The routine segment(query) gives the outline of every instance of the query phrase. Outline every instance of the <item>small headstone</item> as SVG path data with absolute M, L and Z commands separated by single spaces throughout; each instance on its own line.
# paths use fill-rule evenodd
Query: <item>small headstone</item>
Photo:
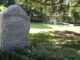
M 6 50 L 15 50 L 13 49 L 20 47 L 18 48 L 23 48 L 29 45 L 28 35 L 29 33 L 29 28 L 30 28 L 29 24 L 29 20 L 27 15 L 25 11 L 18 5 L 12 5 L 8 7 L 6 11 L 5 11 L 1 14 L 0 15 L 0 19 L 1 17 L 0 22 L 0 45 L 1 49 Z

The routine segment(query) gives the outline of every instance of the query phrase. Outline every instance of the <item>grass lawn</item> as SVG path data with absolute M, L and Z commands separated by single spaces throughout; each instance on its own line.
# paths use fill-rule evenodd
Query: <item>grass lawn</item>
M 10 60 L 80 60 L 80 34 L 78 33 L 77 33 L 70 31 L 62 31 L 64 32 L 60 31 L 48 31 L 50 32 L 38 33 L 33 33 L 35 34 L 31 33 L 29 34 L 30 42 L 31 42 L 30 46 L 24 49 L 20 48 L 16 49 L 15 51 L 11 52 L 7 53 L 9 52 L 0 51 L 0 60 L 7 60 L 5 59 Z
M 52 30 L 57 31 L 67 31 L 65 30 L 69 31 L 80 32 L 80 26 L 76 26 L 69 24 L 71 25 L 55 25 L 51 24 L 39 23 L 31 23 L 30 28 L 30 33 L 34 33 L 41 32 L 54 31 Z
M 36 33 L 30 33 L 30 36 L 29 36 L 32 43 L 31 44 L 35 45 L 33 44 L 38 45 L 39 44 L 40 45 L 51 44 L 56 45 L 60 44 L 58 45 L 63 45 L 67 44 L 68 45 L 72 45 L 76 46 L 77 45 L 79 48 L 80 44 L 80 33 L 78 33 L 70 31 L 50 31 L 48 32 L 44 33 L 46 32 Z M 77 48 L 78 47 L 76 47 L 76 48 Z
M 33 29 L 37 31 L 34 31 L 38 33 L 36 33 L 30 32 L 29 36 L 30 46 L 24 49 L 25 48 L 20 48 L 14 49 L 16 50 L 12 52 L 0 51 L 0 60 L 80 60 L 80 32 L 77 33 L 77 28 L 79 32 L 80 31 L 79 29 L 80 27 L 78 26 L 74 26 L 54 25 L 39 23 L 31 23 L 31 29 Z M 73 32 L 73 28 L 74 30 L 76 32 Z M 40 32 L 38 31 L 37 30 L 40 30 Z M 46 30 L 48 31 L 45 31 Z M 62 31 L 59 31 L 60 30 Z
M 48 26 L 50 24 L 40 23 L 31 23 L 31 27 L 30 25 L 31 28 L 40 29 L 50 29 L 52 27 Z
M 46 60 L 80 60 L 79 56 L 80 58 L 80 26 L 66 25 L 58 25 L 46 24 L 38 23 L 40 24 L 36 23 L 31 23 L 31 29 L 32 31 L 30 33 L 30 40 L 33 47 L 37 46 L 39 47 L 35 48 L 36 51 L 41 53 L 38 53 L 42 56 L 47 56 Z M 37 32 L 38 33 L 33 33 L 33 32 Z M 37 57 L 40 58 L 40 56 Z M 43 53 L 44 51 L 44 55 Z M 37 52 L 36 54 L 38 54 Z M 43 60 L 45 60 L 44 58 Z M 49 57 L 51 58 L 48 58 Z
M 36 57 L 40 58 L 38 59 L 47 60 L 80 60 L 80 27 L 79 26 L 75 26 L 69 25 L 71 26 L 67 25 L 69 26 L 65 25 L 52 25 L 46 24 L 52 28 L 45 28 L 47 29 L 40 28 L 44 30 L 48 29 L 52 29 L 49 31 L 48 31 L 44 32 L 46 31 L 42 32 L 43 31 L 36 33 L 30 33 L 30 40 L 33 47 L 34 45 L 34 47 L 36 54 L 37 55 L 41 55 Z M 37 31 L 38 26 L 42 26 L 42 25 L 38 24 L 40 25 L 38 25 L 36 22 L 37 28 L 34 29 L 35 31 L 36 29 Z M 41 59 L 41 56 L 44 57 L 42 56 L 47 57 L 43 59 L 42 57 Z
M 39 55 L 39 54 L 41 55 L 36 57 L 38 57 L 40 59 L 41 58 L 42 60 L 44 59 L 41 57 L 40 56 L 44 56 L 46 57 L 44 60 L 80 60 L 80 33 L 78 33 L 70 31 L 48 31 L 50 32 L 34 33 L 35 34 L 31 33 L 30 35 L 30 39 L 32 46 L 34 46 L 36 54 Z M 38 47 L 35 47 L 36 46 Z

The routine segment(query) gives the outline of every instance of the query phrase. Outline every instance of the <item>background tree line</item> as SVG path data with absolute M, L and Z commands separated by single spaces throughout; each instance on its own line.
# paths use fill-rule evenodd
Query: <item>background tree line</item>
M 79 22 L 80 18 L 79 19 L 80 15 L 80 12 L 79 14 L 80 11 L 79 12 L 80 9 L 80 0 L 0 0 L 0 5 L 4 5 L 7 6 L 11 5 L 15 3 L 20 4 L 25 10 L 28 14 L 30 16 L 34 13 L 38 13 L 43 14 L 41 16 L 45 17 L 45 15 L 49 15 L 50 16 L 54 14 L 56 12 L 57 12 L 61 15 L 61 19 L 66 22 L 72 22 L 76 23 Z M 69 2 L 66 2 L 67 1 Z

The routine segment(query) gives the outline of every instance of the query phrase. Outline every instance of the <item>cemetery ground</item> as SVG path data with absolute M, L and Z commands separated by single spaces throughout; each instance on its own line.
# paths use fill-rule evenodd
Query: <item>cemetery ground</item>
M 41 32 L 54 31 L 71 31 L 80 33 L 80 26 L 78 25 L 71 24 L 65 25 L 56 25 L 52 24 L 40 23 L 31 23 L 30 26 L 30 33 L 36 33 Z
M 67 25 L 55 25 L 49 24 L 37 23 L 39 24 L 35 23 L 32 23 L 31 26 L 31 28 L 29 28 L 33 30 L 30 30 L 30 32 L 29 36 L 30 42 L 30 46 L 25 49 L 19 48 L 18 47 L 15 51 L 11 52 L 7 53 L 9 52 L 5 52 L 1 51 L 0 54 L 0 60 L 6 60 L 4 59 L 11 60 L 80 60 L 80 29 L 79 31 L 80 27 L 79 26 Z
M 80 60 L 80 26 L 74 26 L 73 24 L 65 25 L 55 25 L 51 24 L 37 23 L 32 23 L 31 25 L 31 29 L 32 29 L 30 33 L 31 33 L 30 36 L 31 44 L 35 46 L 38 46 L 38 48 L 37 48 L 39 53 L 36 54 L 40 55 L 39 58 L 47 60 Z M 40 58 L 43 57 L 45 58 Z

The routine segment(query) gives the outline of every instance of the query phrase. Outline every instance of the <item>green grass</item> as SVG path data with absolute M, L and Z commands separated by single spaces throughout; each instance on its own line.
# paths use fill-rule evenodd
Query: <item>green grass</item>
M 69 27 L 71 26 L 65 25 L 56 25 L 52 24 L 40 23 L 31 23 L 30 26 L 30 28 L 41 29 L 49 29 L 55 27 Z
M 48 45 L 53 44 L 60 44 L 58 45 L 63 44 L 66 45 L 64 44 L 71 45 L 75 45 L 76 46 L 77 44 L 77 47 L 80 43 L 80 33 L 78 33 L 70 31 L 51 31 L 47 32 L 37 33 L 32 34 L 34 33 L 30 34 L 30 39 L 32 43 L 30 44 L 37 45 L 41 45 L 50 44 Z
M 39 23 L 31 23 L 30 26 L 30 33 L 36 33 L 44 31 L 44 32 L 47 31 L 54 31 L 52 30 L 57 31 L 67 31 L 65 30 L 69 31 L 80 32 L 80 26 L 75 26 L 71 24 L 67 25 L 57 25 L 51 24 Z M 34 32 L 34 30 L 35 30 L 35 31 Z
M 36 58 L 38 58 L 42 60 L 80 60 L 80 33 L 78 33 L 70 31 L 51 31 L 49 32 L 48 32 L 44 33 L 46 32 L 38 33 L 30 34 L 30 40 L 33 47 L 34 45 L 35 53 L 36 51 L 35 55 L 36 53 Z M 38 48 L 35 47 L 36 45 L 37 47 Z M 44 55 L 45 58 L 43 58 Z
M 40 23 L 31 23 L 30 27 L 32 28 L 41 29 L 48 29 L 52 27 L 47 26 L 50 24 Z
M 30 42 L 31 42 L 30 46 L 24 49 L 20 48 L 18 48 L 12 52 L 10 52 L 0 51 L 0 60 L 80 60 L 80 33 L 78 33 L 70 31 L 50 31 L 48 32 L 44 33 L 46 32 L 40 33 L 36 33 L 32 34 L 34 33 L 29 34 Z

